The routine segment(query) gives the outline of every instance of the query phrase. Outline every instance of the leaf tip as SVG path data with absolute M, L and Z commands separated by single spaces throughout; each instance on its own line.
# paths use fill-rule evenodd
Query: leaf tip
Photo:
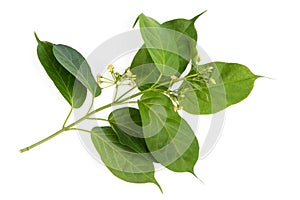
M 202 15 L 208 11 L 206 10 L 197 15 L 193 18 L 192 17 L 191 21 L 194 22 Z
M 39 38 L 38 37 L 36 32 L 34 32 L 34 36 L 35 36 L 37 42 L 40 43 L 41 42 Z
M 153 182 L 156 186 L 157 186 L 162 194 L 163 194 L 163 191 L 160 185 L 156 180 L 155 178 Z
M 265 78 L 273 80 L 275 80 L 275 79 L 270 77 L 258 75 L 255 75 L 255 77 L 256 79 L 261 78 Z
M 195 174 L 194 170 L 193 170 L 189 172 L 203 184 L 206 184 Z
M 193 169 L 187 172 L 189 172 L 190 173 L 197 178 L 198 178 L 194 171 L 194 169 Z
M 133 28 L 134 28 L 139 20 L 140 16 L 145 15 L 142 13 L 139 15 L 138 16 L 135 21 L 132 27 Z

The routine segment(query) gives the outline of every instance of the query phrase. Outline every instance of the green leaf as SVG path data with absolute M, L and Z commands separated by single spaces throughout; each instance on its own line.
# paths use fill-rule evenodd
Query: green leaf
M 208 114 L 215 113 L 224 109 L 243 100 L 249 95 L 253 88 L 255 80 L 261 76 L 254 75 L 246 66 L 239 64 L 235 63 L 213 62 L 204 65 L 194 66 L 189 75 L 195 74 L 199 74 L 200 77 L 191 78 L 186 81 L 184 81 L 179 90 L 184 97 L 179 100 L 180 104 L 186 112 L 193 114 Z M 208 74 L 204 74 L 206 77 L 206 81 L 203 77 L 203 72 L 209 68 L 213 71 Z
M 121 179 L 129 182 L 138 183 L 145 183 L 150 182 L 155 184 L 161 189 L 159 185 L 154 177 L 154 167 L 152 162 L 148 160 L 142 155 L 133 151 L 133 150 L 124 145 L 120 143 L 116 134 L 111 127 L 96 127 L 92 129 L 91 135 L 92 141 L 103 162 L 114 175 Z
M 54 45 L 53 50 L 54 55 L 55 57 L 61 65 L 78 79 L 92 94 L 95 98 L 101 94 L 101 89 L 96 82 L 91 72 L 90 66 L 89 65 L 85 59 L 79 52 L 72 48 L 68 46 L 59 44 L 60 45 Z
M 177 31 L 183 34 L 184 35 L 178 34 L 176 34 L 176 36 L 180 37 L 176 39 L 177 43 L 179 41 L 186 40 L 186 36 L 192 38 L 187 41 L 190 43 L 190 46 L 186 46 L 186 49 L 181 50 L 184 51 L 188 52 L 188 58 L 194 59 L 198 59 L 198 52 L 196 47 L 196 43 L 198 38 L 197 33 L 197 31 L 194 25 L 194 24 L 199 17 L 203 15 L 207 11 L 203 11 L 203 12 L 197 15 L 191 19 L 183 19 L 181 18 L 168 21 L 162 24 L 162 27 L 176 31 Z M 187 60 L 182 59 L 184 60 L 181 60 L 181 64 L 186 67 L 188 63 Z
M 198 18 L 206 12 L 206 11 L 203 12 L 197 15 L 191 19 L 183 19 L 181 18 L 168 21 L 163 23 L 162 26 L 165 28 L 174 30 L 182 33 L 190 37 L 195 41 L 197 41 L 197 31 L 194 25 L 194 24 Z
M 108 120 L 112 128 L 118 136 L 120 143 L 129 147 L 135 151 L 141 153 L 148 153 L 149 151 L 146 145 L 143 133 L 142 126 L 141 118 L 139 110 L 134 108 L 129 107 L 125 107 L 123 108 L 117 109 L 110 113 Z
M 86 98 L 87 91 L 85 87 L 70 73 L 57 61 L 53 53 L 53 44 L 49 42 L 45 41 L 40 41 L 36 34 L 35 35 L 38 43 L 37 50 L 38 57 L 40 61 L 46 72 L 53 82 L 62 95 L 73 108 L 79 108 L 84 102 Z
M 197 33 L 194 24 L 198 17 L 202 15 L 204 12 L 189 20 L 185 19 L 176 19 L 160 24 L 153 19 L 142 14 L 138 17 L 140 24 L 141 32 L 145 43 L 137 53 L 132 61 L 131 68 L 132 72 L 137 75 L 136 83 L 141 91 L 149 88 L 153 85 L 170 81 L 170 76 L 174 75 L 179 76 L 186 68 L 190 60 L 196 56 L 196 47 Z M 166 84 L 163 88 L 167 88 L 168 84 Z
M 159 71 L 164 75 L 170 76 L 175 75 L 179 76 L 185 69 L 189 61 L 189 51 L 191 43 L 191 38 L 187 37 L 183 34 L 173 29 L 169 29 L 164 27 L 153 19 L 142 14 L 139 17 L 140 27 L 141 33 L 145 43 L 145 45 L 153 61 L 156 65 Z
M 162 83 L 170 81 L 170 77 L 163 77 L 151 58 L 151 57 L 147 49 L 146 49 L 144 45 L 143 47 L 139 49 L 134 58 L 131 64 L 131 69 L 132 73 L 136 75 L 136 79 L 135 81 L 138 87 L 141 91 L 145 90 L 149 88 L 157 83 Z M 167 83 L 166 85 L 161 88 L 167 88 Z
M 199 150 L 198 142 L 191 128 L 185 120 L 181 118 L 179 114 L 173 110 L 174 106 L 170 99 L 166 96 L 160 93 L 154 92 L 148 92 L 143 95 L 138 103 L 141 115 L 143 127 L 143 131 L 148 148 L 156 160 L 169 169 L 176 172 L 189 172 L 194 173 L 193 170 L 194 166 L 198 160 Z

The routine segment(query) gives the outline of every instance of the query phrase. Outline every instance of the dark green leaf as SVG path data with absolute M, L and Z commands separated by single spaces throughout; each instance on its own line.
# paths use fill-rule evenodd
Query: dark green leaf
M 60 92 L 70 105 L 75 108 L 79 108 L 83 104 L 85 100 L 87 91 L 85 87 L 70 73 L 58 62 L 53 54 L 53 44 L 49 42 L 39 40 L 36 34 L 35 34 L 38 44 L 37 51 L 38 57 L 46 72 Z
M 154 167 L 152 162 L 148 160 L 142 155 L 133 151 L 133 150 L 124 145 L 120 143 L 116 134 L 111 127 L 94 127 L 91 133 L 91 137 L 94 145 L 101 158 L 104 163 L 113 174 L 121 179 L 129 182 L 138 183 L 145 183 L 150 182 L 155 184 L 161 189 L 159 185 L 154 177 Z
M 145 136 L 146 143 L 154 158 L 169 169 L 176 172 L 189 172 L 193 173 L 194 166 L 197 161 L 199 153 L 199 148 L 197 139 L 192 130 L 185 120 L 181 118 L 179 114 L 173 110 L 174 106 L 168 97 L 160 93 L 152 92 L 148 92 L 143 95 L 138 103 L 141 115 L 143 127 L 143 132 Z
M 54 45 L 53 50 L 53 52 L 55 57 L 61 65 L 78 79 L 92 94 L 95 98 L 101 94 L 101 89 L 96 82 L 91 72 L 90 66 L 89 65 L 85 59 L 79 52 L 72 48 L 68 46 L 64 45 Z
M 142 126 L 141 118 L 139 110 L 134 108 L 128 107 L 124 107 L 126 108 L 122 108 L 112 111 L 109 116 L 108 120 L 111 126 L 117 135 L 121 144 L 125 145 L 129 147 L 135 151 L 141 153 L 148 153 L 149 151 L 146 145 L 143 133 Z
M 194 74 L 198 74 L 202 75 L 201 77 L 191 78 L 184 82 L 180 87 L 181 95 L 185 96 L 179 100 L 182 107 L 186 111 L 192 114 L 208 114 L 215 113 L 241 101 L 247 97 L 250 93 L 254 85 L 255 81 L 259 76 L 253 74 L 246 66 L 240 64 L 234 63 L 215 62 L 202 65 L 194 66 L 192 70 L 189 75 Z M 209 74 L 205 74 L 207 77 L 206 82 L 203 77 L 203 72 L 209 68 L 213 71 Z

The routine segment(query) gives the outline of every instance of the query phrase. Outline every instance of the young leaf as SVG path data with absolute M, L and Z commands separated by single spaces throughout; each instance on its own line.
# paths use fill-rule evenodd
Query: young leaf
M 101 89 L 96 82 L 91 72 L 90 66 L 89 65 L 85 59 L 79 52 L 72 48 L 68 46 L 59 44 L 61 45 L 54 45 L 53 50 L 53 51 L 55 57 L 61 65 L 78 79 L 92 94 L 95 98 L 101 94 Z
M 171 78 L 167 77 L 160 76 L 161 74 L 154 63 L 146 47 L 144 45 L 143 47 L 139 49 L 134 58 L 131 64 L 131 69 L 132 73 L 136 75 L 136 79 L 135 81 L 139 89 L 142 91 L 147 89 L 154 85 L 160 79 L 159 83 L 161 83 L 168 82 Z M 164 88 L 168 87 L 167 86 L 166 84 L 163 88 Z
M 116 134 L 111 127 L 96 127 L 92 129 L 91 135 L 92 141 L 103 162 L 114 175 L 121 179 L 129 182 L 138 183 L 145 183 L 150 182 L 155 184 L 161 189 L 159 185 L 154 177 L 154 167 L 152 162 L 148 160 L 143 156 L 124 145 L 120 143 Z
M 190 45 L 193 41 L 189 41 L 190 37 L 184 37 L 185 35 L 180 33 L 180 32 L 165 28 L 155 20 L 142 14 L 139 17 L 140 27 L 141 33 L 145 43 L 146 48 L 147 48 L 152 59 L 161 73 L 168 76 L 175 75 L 179 76 L 185 69 L 190 57 L 189 58 L 189 53 Z
M 137 84 L 140 90 L 144 90 L 150 87 L 154 84 L 163 83 L 169 81 L 169 76 L 174 75 L 179 76 L 186 68 L 190 60 L 195 57 L 195 52 L 197 36 L 197 32 L 195 28 L 194 23 L 198 17 L 202 15 L 204 12 L 190 20 L 184 19 L 176 19 L 160 24 L 157 21 L 142 14 L 139 17 L 142 36 L 144 37 L 145 43 L 137 53 L 134 58 L 131 65 L 131 69 L 137 76 Z
M 240 64 L 234 63 L 214 62 L 203 65 L 194 66 L 189 75 L 195 74 L 199 74 L 201 76 L 196 78 L 191 78 L 186 81 L 180 86 L 181 96 L 184 96 L 179 101 L 184 110 L 192 114 L 208 114 L 215 113 L 241 101 L 247 97 L 250 93 L 254 85 L 255 80 L 261 76 L 254 75 L 246 66 Z M 208 69 L 213 71 L 209 74 L 205 75 L 207 80 L 205 81 L 201 73 Z
M 49 42 L 45 41 L 40 41 L 36 34 L 35 35 L 38 43 L 37 50 L 38 57 L 40 61 L 46 72 L 53 82 L 62 95 L 73 108 L 79 108 L 84 102 L 86 97 L 87 91 L 85 87 L 70 73 L 57 61 L 53 53 L 53 44 Z
M 138 103 L 141 115 L 143 127 L 143 132 L 145 136 L 146 143 L 154 158 L 169 169 L 176 172 L 189 172 L 193 173 L 194 166 L 198 159 L 199 151 L 198 141 L 193 132 L 193 131 L 185 120 L 181 118 L 179 114 L 173 110 L 174 106 L 170 99 L 166 96 L 160 93 L 152 92 L 148 92 L 143 95 Z
M 144 46 L 147 50 L 147 52 L 145 51 L 140 55 L 144 56 L 145 55 L 150 57 L 134 59 L 135 60 L 143 60 L 147 59 L 148 63 L 142 63 L 142 66 L 131 65 L 131 69 L 136 68 L 135 70 L 132 70 L 134 74 L 136 74 L 138 78 L 144 79 L 144 76 L 139 76 L 150 69 L 142 69 L 145 68 L 153 68 L 153 67 L 157 68 L 155 71 L 151 70 L 152 74 L 150 76 L 155 77 L 154 82 L 146 83 L 147 85 L 151 85 L 159 83 L 162 76 L 166 76 L 171 77 L 169 76 L 178 74 L 178 70 L 175 68 L 179 66 L 178 55 L 175 54 L 166 50 L 168 48 L 168 44 L 173 44 L 169 42 L 171 38 L 167 36 L 171 36 L 167 29 L 163 29 L 159 23 L 153 19 L 142 14 L 139 16 L 139 20 L 141 33 L 145 43 Z M 146 75 L 147 79 L 150 75 Z M 164 33 L 160 33 L 164 30 Z M 157 72 L 154 75 L 153 72 Z M 173 59 L 170 58 L 173 57 Z
M 120 143 L 124 145 L 129 147 L 135 151 L 139 153 L 148 153 L 149 151 L 146 145 L 143 133 L 142 126 L 141 118 L 139 110 L 134 108 L 128 107 L 124 107 L 126 108 L 122 108 L 112 111 L 109 116 L 108 120 L 112 128 L 115 132 L 119 139 Z

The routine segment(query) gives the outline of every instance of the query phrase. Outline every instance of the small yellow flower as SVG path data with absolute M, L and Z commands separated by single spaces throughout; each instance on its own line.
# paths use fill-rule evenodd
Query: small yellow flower
M 208 73 L 211 73 L 213 69 L 213 67 L 208 67 L 207 70 Z
M 132 81 L 131 80 L 130 85 L 132 88 L 135 87 L 135 83 Z
M 132 73 L 130 70 L 127 70 L 126 73 L 127 77 L 130 77 L 128 78 L 132 77 L 133 74 Z
M 174 106 L 173 110 L 176 112 L 178 110 L 177 106 Z
M 179 106 L 174 106 L 174 108 L 173 108 L 175 112 L 182 109 L 182 106 L 181 106 L 177 105 Z
M 102 82 L 101 78 L 102 76 L 101 75 L 97 75 L 96 80 L 97 78 L 97 83 L 100 85 Z
M 108 64 L 108 68 L 109 72 L 113 73 L 112 72 L 114 71 L 114 67 L 111 63 L 109 66 Z
M 211 83 L 215 85 L 216 83 L 215 79 L 211 78 L 209 79 L 210 83 Z
M 173 81 L 177 79 L 178 77 L 174 75 L 172 75 L 171 77 L 171 81 L 172 79 Z
M 103 82 L 101 80 L 97 80 L 98 85 L 102 84 Z

